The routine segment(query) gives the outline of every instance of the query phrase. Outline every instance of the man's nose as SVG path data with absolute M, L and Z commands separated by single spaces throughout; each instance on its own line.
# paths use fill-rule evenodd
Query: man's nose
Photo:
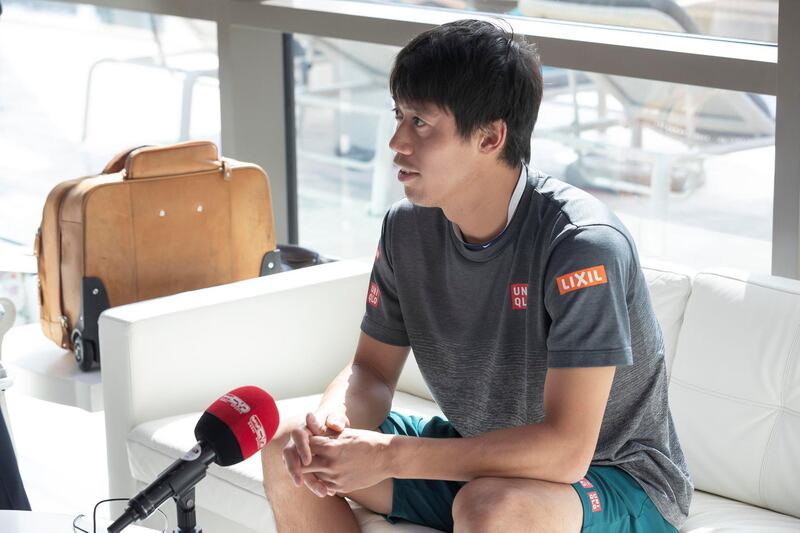
M 410 155 L 412 152 L 412 148 L 411 144 L 404 133 L 404 128 L 402 123 L 399 123 L 395 131 L 389 142 L 389 146 L 392 151 L 405 155 Z

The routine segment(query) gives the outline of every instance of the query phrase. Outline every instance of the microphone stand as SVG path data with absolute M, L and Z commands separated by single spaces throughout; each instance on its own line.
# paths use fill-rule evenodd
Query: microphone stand
M 193 485 L 192 487 L 175 497 L 177 517 L 177 526 L 173 533 L 202 533 L 202 529 L 196 527 L 195 502 L 195 489 Z

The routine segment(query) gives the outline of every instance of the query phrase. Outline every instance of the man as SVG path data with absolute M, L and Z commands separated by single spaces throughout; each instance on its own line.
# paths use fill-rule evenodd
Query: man
M 396 105 L 397 129 L 390 143 L 407 198 L 392 207 L 385 218 L 368 294 L 362 333 L 353 360 L 328 387 L 318 409 L 301 420 L 289 420 L 263 454 L 265 489 L 281 532 L 360 530 L 344 495 L 392 521 L 402 519 L 443 530 L 461 532 L 570 531 L 675 531 L 687 516 L 693 486 L 669 414 L 663 342 L 632 239 L 620 221 L 593 196 L 527 168 L 532 133 L 542 95 L 541 65 L 533 47 L 485 21 L 458 21 L 420 34 L 398 54 L 389 82 Z M 423 420 L 390 411 L 391 399 L 410 346 L 437 405 L 448 419 Z

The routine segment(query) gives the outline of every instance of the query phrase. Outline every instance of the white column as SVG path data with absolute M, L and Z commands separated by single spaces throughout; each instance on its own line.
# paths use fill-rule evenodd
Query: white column
M 237 10 L 243 7 L 237 2 L 220 2 L 218 16 L 218 38 L 222 152 L 226 156 L 260 165 L 270 176 L 273 211 L 278 242 L 290 242 L 290 186 L 287 169 L 287 142 L 294 143 L 294 138 L 288 139 L 286 127 L 287 112 L 284 93 L 283 32 L 257 28 L 237 23 Z M 294 114 L 288 109 L 290 119 Z

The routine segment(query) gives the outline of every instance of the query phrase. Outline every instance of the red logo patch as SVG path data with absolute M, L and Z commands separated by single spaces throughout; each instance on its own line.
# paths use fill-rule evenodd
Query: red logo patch
M 602 507 L 600 501 L 599 496 L 596 491 L 592 491 L 587 494 L 590 501 L 593 513 L 602 511 Z
M 578 481 L 583 488 L 588 489 L 593 488 L 593 486 L 585 477 Z
M 559 292 L 562 295 L 585 288 L 601 284 L 606 284 L 607 280 L 604 265 L 587 268 L 558 277 L 556 281 Z
M 510 284 L 510 294 L 512 310 L 527 310 L 528 288 L 528 284 Z
M 377 308 L 379 304 L 380 296 L 380 291 L 377 283 L 373 282 L 370 284 L 367 301 L 372 307 Z

